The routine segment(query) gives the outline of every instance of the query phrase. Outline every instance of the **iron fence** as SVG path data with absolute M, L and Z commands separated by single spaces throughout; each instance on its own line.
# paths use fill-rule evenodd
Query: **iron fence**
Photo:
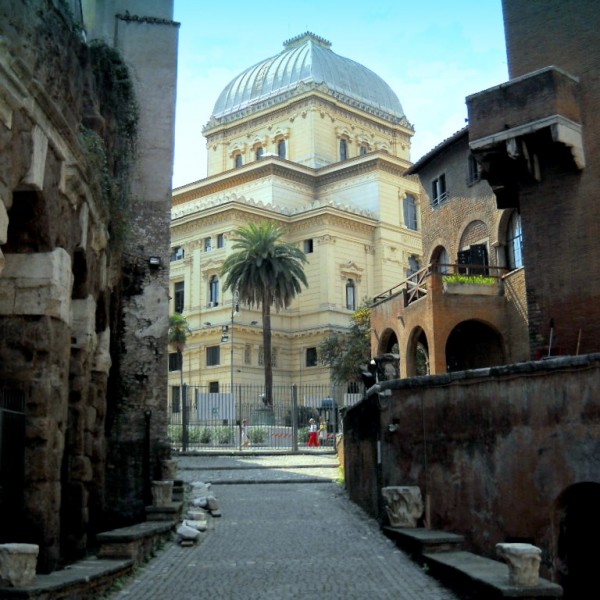
M 274 386 L 272 393 L 272 403 L 267 404 L 263 386 L 249 385 L 220 386 L 219 391 L 211 390 L 210 386 L 171 386 L 169 401 L 169 435 L 174 451 L 233 450 L 244 447 L 293 451 L 308 444 L 309 419 L 314 418 L 317 424 L 322 426 L 319 436 L 319 445 L 333 447 L 335 436 L 341 429 L 340 410 L 357 402 L 363 397 L 363 390 L 346 384 L 342 386 L 302 385 Z

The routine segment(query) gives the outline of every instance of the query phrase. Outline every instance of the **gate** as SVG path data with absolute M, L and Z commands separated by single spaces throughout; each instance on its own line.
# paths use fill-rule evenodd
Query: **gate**
M 322 447 L 334 447 L 335 436 L 341 429 L 340 409 L 362 399 L 362 393 L 348 393 L 347 386 L 295 385 L 273 387 L 272 404 L 266 404 L 264 386 L 248 385 L 235 385 L 232 389 L 221 385 L 220 391 L 211 391 L 210 387 L 184 385 L 183 390 L 178 386 L 171 387 L 169 402 L 169 436 L 174 451 L 230 450 L 240 449 L 296 451 L 306 446 L 309 432 L 309 419 L 314 418 L 318 426 L 322 423 L 323 427 L 319 442 Z

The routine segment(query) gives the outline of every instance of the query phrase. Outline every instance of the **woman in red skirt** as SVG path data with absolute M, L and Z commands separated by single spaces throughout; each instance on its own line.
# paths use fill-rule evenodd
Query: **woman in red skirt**
M 313 446 L 318 448 L 317 431 L 317 426 L 314 418 L 309 418 L 309 433 L 308 442 L 307 446 L 309 447 Z

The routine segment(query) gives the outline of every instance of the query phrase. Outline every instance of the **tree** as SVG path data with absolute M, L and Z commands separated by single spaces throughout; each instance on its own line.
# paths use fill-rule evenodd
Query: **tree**
M 361 381 L 361 374 L 369 364 L 371 356 L 370 347 L 370 320 L 371 310 L 364 306 L 355 311 L 351 317 L 351 326 L 347 333 L 336 333 L 327 337 L 319 347 L 319 355 L 321 363 L 329 366 L 331 370 L 331 376 L 334 381 L 340 383 Z
M 273 222 L 262 222 L 257 225 L 253 223 L 238 228 L 235 232 L 236 236 L 232 247 L 235 252 L 228 256 L 223 265 L 221 274 L 225 277 L 223 289 L 238 290 L 240 302 L 253 306 L 262 307 L 263 335 L 265 404 L 271 406 L 273 402 L 272 389 L 273 384 L 272 357 L 271 306 L 277 311 L 288 307 L 293 299 L 301 291 L 302 285 L 309 286 L 302 266 L 308 262 L 304 252 L 296 246 L 281 241 L 284 232 Z
M 173 313 L 169 318 L 168 342 L 176 351 L 178 355 L 178 361 L 180 368 L 180 402 L 182 413 L 182 450 L 186 452 L 188 445 L 188 422 L 189 424 L 187 400 L 184 395 L 183 372 L 183 352 L 186 346 L 187 338 L 191 333 L 189 325 L 185 317 L 179 313 Z

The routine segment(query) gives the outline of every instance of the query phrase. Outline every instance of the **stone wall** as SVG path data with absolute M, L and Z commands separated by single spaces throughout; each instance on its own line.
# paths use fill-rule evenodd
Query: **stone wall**
M 166 332 L 168 320 L 167 269 L 150 269 L 147 255 L 160 256 L 167 265 L 172 136 L 162 140 L 151 182 L 162 181 L 159 199 L 146 208 L 147 195 L 139 193 L 152 167 L 133 154 L 135 130 L 124 131 L 121 112 L 110 100 L 109 72 L 100 73 L 98 58 L 81 36 L 81 26 L 62 4 L 48 0 L 26 0 L 18 3 L 0 3 L 0 242 L 0 393 L 17 393 L 24 398 L 24 432 L 9 454 L 0 449 L 0 465 L 20 455 L 25 466 L 22 476 L 0 481 L 0 511 L 7 497 L 23 499 L 17 514 L 3 510 L 0 541 L 34 543 L 40 546 L 38 570 L 45 573 L 87 553 L 96 533 L 115 520 L 130 521 L 144 519 L 145 489 L 168 451 L 165 418 L 159 414 L 166 400 Z M 123 444 L 134 467 L 114 479 L 120 465 L 112 464 L 108 450 Z M 95 47 L 121 75 L 117 86 L 129 83 L 128 68 L 116 52 Z M 166 127 L 174 110 L 174 96 L 162 95 Z M 134 196 L 139 223 L 128 223 L 127 201 Z M 137 149 L 156 148 L 148 137 L 140 138 Z M 171 45 L 176 48 L 177 29 L 169 22 Z M 148 100 L 142 97 L 138 109 L 145 116 Z M 153 412 L 150 429 L 146 426 L 145 410 Z M 125 411 L 137 416 L 124 421 L 118 417 Z M 174 81 L 175 61 L 168 75 Z
M 493 556 L 495 543 L 510 540 L 528 540 L 543 549 L 543 567 L 547 574 L 559 567 L 559 542 L 562 524 L 558 515 L 563 497 L 579 483 L 600 481 L 600 354 L 561 358 L 437 376 L 382 382 L 381 389 L 391 391 L 391 396 L 374 394 L 349 410 L 344 421 L 345 481 L 351 498 L 372 515 L 384 521 L 380 493 L 382 486 L 419 485 L 430 506 L 428 525 L 432 528 L 464 534 L 471 549 L 482 555 Z M 595 512 L 588 516 L 587 526 L 593 531 L 597 524 Z M 389 433 L 388 424 L 399 423 L 397 431 Z

